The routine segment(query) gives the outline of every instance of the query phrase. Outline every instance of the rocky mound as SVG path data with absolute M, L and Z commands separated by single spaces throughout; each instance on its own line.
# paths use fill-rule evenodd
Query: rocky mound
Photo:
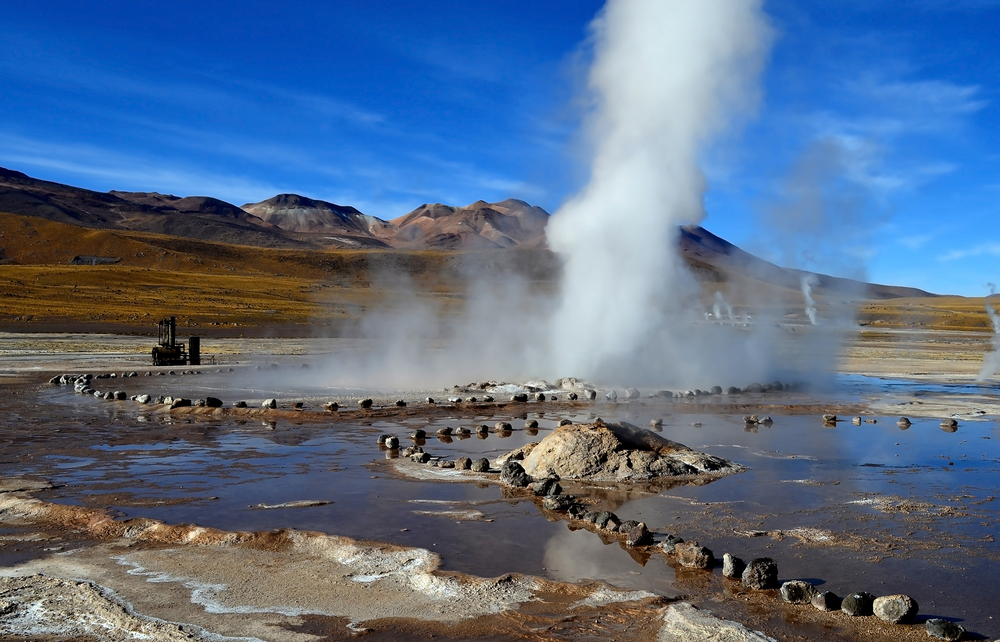
M 666 477 L 716 478 L 744 471 L 746 467 L 693 449 L 627 423 L 607 424 L 598 419 L 594 424 L 572 424 L 559 427 L 526 453 L 522 463 L 525 472 L 536 479 L 555 474 L 561 478 L 597 481 L 645 481 Z
M 242 209 L 268 223 L 290 232 L 317 234 L 335 234 L 366 238 L 372 243 L 392 236 L 396 231 L 395 226 L 379 218 L 364 214 L 352 206 L 343 206 L 325 201 L 312 199 L 295 194 L 280 194 L 263 202 L 244 204 Z

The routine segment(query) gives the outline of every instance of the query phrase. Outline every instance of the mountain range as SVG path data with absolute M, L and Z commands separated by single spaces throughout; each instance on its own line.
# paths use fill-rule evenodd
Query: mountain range
M 355 208 L 293 194 L 280 194 L 264 201 L 237 206 L 212 197 L 200 196 L 179 197 L 151 192 L 112 191 L 104 193 L 33 178 L 17 171 L 0 168 L 0 212 L 37 217 L 87 228 L 147 232 L 235 245 L 290 249 L 345 249 L 454 250 L 477 251 L 516 248 L 545 249 L 545 227 L 550 215 L 541 208 L 513 198 L 494 203 L 478 201 L 464 208 L 437 203 L 425 204 L 404 215 L 388 221 L 365 214 Z M 796 290 L 807 273 L 777 266 L 752 255 L 699 226 L 682 226 L 678 239 L 680 253 L 696 271 L 711 272 L 711 279 L 758 281 Z M 816 287 L 876 299 L 934 296 L 920 289 L 866 283 L 817 274 Z

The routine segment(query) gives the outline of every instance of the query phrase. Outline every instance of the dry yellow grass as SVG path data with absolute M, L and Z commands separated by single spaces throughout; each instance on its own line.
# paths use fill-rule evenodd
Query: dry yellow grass
M 368 250 L 293 251 L 230 245 L 155 234 L 88 229 L 35 218 L 0 213 L 0 329 L 71 328 L 77 324 L 147 330 L 164 316 L 177 316 L 181 325 L 217 328 L 338 326 L 346 329 L 374 305 L 390 305 L 395 296 L 418 296 L 446 314 L 462 307 L 467 274 L 499 279 L 514 271 L 538 289 L 552 291 L 555 287 L 555 260 L 545 250 L 505 250 L 476 253 L 433 251 Z M 991 329 L 982 298 L 938 297 L 865 302 L 859 307 L 858 320 L 868 326 L 977 330 Z M 696 266 L 695 274 L 705 286 L 704 304 L 710 306 L 715 290 L 748 289 L 739 276 L 712 271 L 711 266 Z M 800 293 L 773 287 L 758 298 L 801 312 Z M 93 266 L 68 264 L 77 255 L 121 258 L 118 264 Z M 755 283 L 758 291 L 769 286 Z

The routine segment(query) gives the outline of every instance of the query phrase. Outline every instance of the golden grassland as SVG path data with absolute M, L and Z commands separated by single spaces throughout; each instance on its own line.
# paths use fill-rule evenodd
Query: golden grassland
M 182 326 L 229 328 L 266 327 L 351 326 L 371 307 L 391 307 L 396 300 L 423 299 L 446 315 L 461 309 L 469 273 L 500 279 L 513 271 L 539 290 L 554 291 L 557 271 L 553 257 L 543 250 L 504 250 L 479 253 L 383 250 L 281 250 L 223 244 L 155 234 L 89 229 L 35 218 L 0 213 L 0 330 L 67 329 L 83 326 L 152 331 L 158 318 L 175 315 Z M 934 297 L 861 302 L 857 315 L 859 323 L 875 327 L 989 331 L 990 325 L 982 298 Z M 738 276 L 707 272 L 703 265 L 695 272 L 706 288 L 706 302 L 725 280 L 736 281 Z M 108 265 L 69 265 L 75 256 L 113 257 L 121 261 Z M 781 291 L 771 299 L 801 309 L 800 293 Z

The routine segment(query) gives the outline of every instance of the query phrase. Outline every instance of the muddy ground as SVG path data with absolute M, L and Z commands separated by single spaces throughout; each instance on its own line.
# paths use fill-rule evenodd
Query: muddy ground
M 313 339 L 255 341 L 252 356 L 238 340 L 217 339 L 198 375 L 144 365 L 149 338 L 106 335 L 5 335 L 0 338 L 0 378 L 6 411 L 0 423 L 0 565 L 0 639 L 254 638 L 268 640 L 369 639 L 689 639 L 723 631 L 734 639 L 928 639 L 922 623 L 929 617 L 947 617 L 967 627 L 970 639 L 1000 637 L 986 589 L 1000 579 L 1000 551 L 996 545 L 997 386 L 972 383 L 987 343 L 981 335 L 883 332 L 861 337 L 847 347 L 834 389 L 677 399 L 650 398 L 570 403 L 561 391 L 555 401 L 510 404 L 505 394 L 485 403 L 486 391 L 360 391 L 285 384 L 319 348 Z M 669 532 L 745 559 L 766 555 L 778 561 L 781 580 L 805 579 L 834 592 L 908 593 L 921 604 L 916 623 L 896 625 L 781 603 L 775 592 L 752 592 L 712 570 L 685 570 L 656 546 L 629 548 L 621 541 L 498 484 L 495 475 L 471 476 L 399 459 L 374 443 L 385 432 L 408 443 L 416 427 L 428 432 L 423 449 L 450 460 L 459 455 L 490 457 L 543 437 L 566 418 L 578 423 L 598 416 L 643 425 L 660 418 L 664 436 L 749 466 L 748 472 L 702 485 L 566 485 L 566 491 L 626 519 L 644 520 L 660 542 Z M 132 372 L 140 376 L 99 380 L 94 387 L 189 397 L 219 396 L 223 409 L 147 407 L 127 401 L 105 402 L 46 382 L 61 372 Z M 486 438 L 437 438 L 437 428 L 490 425 Z M 745 425 L 747 414 L 772 415 L 774 426 Z M 354 401 L 363 394 L 376 400 L 373 410 L 358 411 Z M 944 418 L 959 418 L 957 432 L 940 429 Z M 330 414 L 321 405 L 336 398 L 345 408 Z M 901 413 L 914 421 L 905 431 L 894 424 Z M 274 411 L 258 408 L 268 396 L 280 402 Z M 841 417 L 832 426 L 819 420 L 828 411 Z M 512 423 L 510 434 L 492 428 L 498 420 Z

